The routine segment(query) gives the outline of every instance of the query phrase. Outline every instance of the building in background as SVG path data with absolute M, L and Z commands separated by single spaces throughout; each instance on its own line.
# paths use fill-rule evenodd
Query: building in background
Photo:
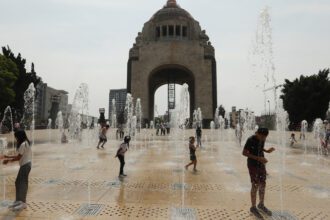
M 110 124 L 112 123 L 111 118 L 112 113 L 113 109 L 112 104 L 112 100 L 115 99 L 116 107 L 116 112 L 117 118 L 120 114 L 120 113 L 124 111 L 126 102 L 127 90 L 125 89 L 117 89 L 113 90 L 110 90 L 109 97 L 109 112 L 108 116 Z
M 37 86 L 36 90 L 37 94 L 35 105 L 35 120 L 36 128 L 45 128 L 48 124 L 48 118 L 52 119 L 52 127 L 55 127 L 55 123 L 58 111 L 62 111 L 63 115 L 63 118 L 67 118 L 68 111 L 67 106 L 68 108 L 68 92 L 62 90 L 58 90 L 48 86 L 47 83 L 40 82 Z

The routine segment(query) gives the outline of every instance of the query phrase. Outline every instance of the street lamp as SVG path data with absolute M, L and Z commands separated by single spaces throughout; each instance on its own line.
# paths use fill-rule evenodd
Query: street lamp
M 270 110 L 270 100 L 267 100 L 269 107 L 269 117 L 271 115 Z

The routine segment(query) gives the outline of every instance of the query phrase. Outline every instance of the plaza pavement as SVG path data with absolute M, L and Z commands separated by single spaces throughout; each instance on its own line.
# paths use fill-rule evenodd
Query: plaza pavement
M 187 140 L 194 131 L 188 130 L 181 134 L 162 137 L 153 136 L 153 131 L 142 131 L 137 140 L 133 140 L 127 153 L 125 171 L 128 176 L 123 179 L 118 179 L 119 161 L 114 157 L 120 141 L 115 140 L 114 131 L 109 134 L 109 140 L 104 150 L 96 150 L 96 136 L 92 134 L 84 134 L 85 140 L 81 143 L 73 143 L 62 145 L 57 142 L 59 136 L 55 130 L 50 133 L 43 131 L 36 131 L 36 144 L 33 148 L 33 164 L 29 179 L 28 208 L 20 213 L 12 213 L 5 207 L 15 199 L 15 179 L 19 168 L 18 163 L 5 166 L 1 164 L 0 191 L 1 200 L 0 219 L 103 219 L 148 219 L 152 220 L 169 219 L 200 219 L 204 220 L 227 219 L 255 219 L 249 214 L 250 200 L 250 182 L 246 165 L 246 159 L 241 155 L 242 149 L 235 139 L 233 131 L 227 131 L 221 135 L 216 131 L 204 130 L 204 147 L 197 151 L 198 165 L 197 172 L 183 170 L 184 165 L 189 162 L 189 156 Z M 289 219 L 306 219 L 325 220 L 330 219 L 330 159 L 316 154 L 311 134 L 309 137 L 309 147 L 305 154 L 301 142 L 293 148 L 277 146 L 274 131 L 265 147 L 274 146 L 277 150 L 272 154 L 266 155 L 269 162 L 267 166 L 268 176 L 267 184 L 266 205 L 274 211 L 274 217 L 269 219 L 279 219 L 280 212 Z

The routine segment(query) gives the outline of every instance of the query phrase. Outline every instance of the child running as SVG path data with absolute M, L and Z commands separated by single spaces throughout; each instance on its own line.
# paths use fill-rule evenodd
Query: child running
M 14 211 L 19 211 L 23 209 L 27 208 L 26 200 L 28 188 L 28 182 L 29 174 L 31 170 L 32 152 L 29 139 L 27 137 L 26 133 L 22 130 L 17 130 L 14 135 L 16 139 L 17 143 L 17 147 L 18 155 L 16 156 L 4 156 L 5 160 L 3 162 L 5 165 L 10 162 L 19 161 L 20 168 L 15 182 L 16 194 L 16 199 L 14 203 L 8 207 L 10 209 Z
M 131 139 L 130 136 L 125 136 L 124 141 L 124 143 L 122 143 L 117 151 L 116 156 L 114 157 L 118 157 L 120 164 L 119 178 L 125 177 L 128 175 L 124 174 L 125 158 L 125 153 L 128 151 L 129 147 L 129 143 Z
M 99 142 L 97 146 L 97 149 L 100 149 L 99 146 L 102 142 L 101 148 L 104 149 L 104 145 L 107 141 L 107 137 L 106 135 L 108 130 L 110 126 L 109 125 L 105 125 L 107 126 L 101 128 L 99 136 Z
M 295 135 L 296 134 L 292 133 L 290 139 L 290 146 L 293 147 L 294 143 L 297 143 L 297 141 L 295 137 Z
M 252 136 L 248 139 L 246 143 L 243 151 L 243 155 L 247 157 L 248 168 L 252 185 L 251 190 L 251 199 L 252 207 L 250 208 L 250 212 L 260 219 L 264 219 L 263 218 L 259 211 L 260 210 L 269 216 L 272 216 L 272 212 L 264 206 L 264 202 L 266 183 L 266 174 L 267 176 L 266 167 L 267 160 L 264 156 L 264 152 L 271 153 L 276 149 L 272 148 L 268 149 L 269 150 L 264 149 L 264 145 L 269 132 L 267 128 L 259 128 L 256 133 L 256 134 Z M 256 204 L 257 191 L 259 191 L 259 204 L 257 209 Z
M 193 169 L 196 173 L 197 169 L 196 168 L 197 164 L 197 160 L 196 153 L 195 153 L 197 148 L 194 143 L 195 143 L 195 139 L 194 137 L 190 137 L 189 140 L 189 144 L 190 158 L 191 162 L 185 166 L 186 171 L 189 167 L 189 166 L 194 165 L 194 169 Z

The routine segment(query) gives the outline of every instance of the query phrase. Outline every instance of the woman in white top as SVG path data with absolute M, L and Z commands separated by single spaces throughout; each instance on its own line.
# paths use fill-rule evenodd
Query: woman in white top
M 28 139 L 26 134 L 24 130 L 19 130 L 15 132 L 15 136 L 17 143 L 17 147 L 18 155 L 14 156 L 4 156 L 5 160 L 4 159 L 3 164 L 7 164 L 9 162 L 19 161 L 20 168 L 15 182 L 16 194 L 16 199 L 14 203 L 10 206 L 8 207 L 14 211 L 18 211 L 26 208 L 27 207 L 26 203 L 26 199 L 28 188 L 28 179 L 31 168 L 32 152 L 29 139 Z

